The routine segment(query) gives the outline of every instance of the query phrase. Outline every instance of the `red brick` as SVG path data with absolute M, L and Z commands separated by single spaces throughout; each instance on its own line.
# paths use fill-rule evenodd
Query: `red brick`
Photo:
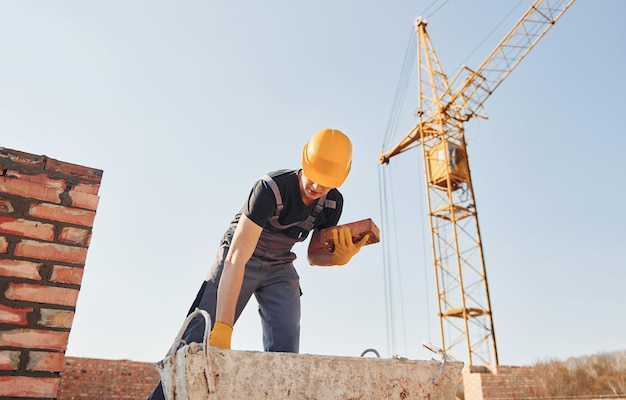
M 23 308 L 21 307 L 12 307 L 0 304 L 0 323 L 3 323 L 15 325 L 27 326 L 29 323 L 27 319 L 27 314 L 33 311 L 32 307 Z
M 72 201 L 72 206 L 74 207 L 86 209 L 91 210 L 96 210 L 99 202 L 99 196 L 95 195 L 73 190 L 69 191 L 69 195 Z
M 0 199 L 0 212 L 7 213 L 13 213 L 14 209 L 11 200 L 7 199 Z
M 38 321 L 40 325 L 48 327 L 63 328 L 71 328 L 74 316 L 74 311 L 52 309 L 42 308 L 40 311 L 41 316 L 39 321 Z
M 8 252 L 8 247 L 9 243 L 3 235 L 1 238 L 0 236 L 0 253 L 4 254 Z
M 80 285 L 82 279 L 84 268 L 62 266 L 58 265 L 54 265 L 52 271 L 51 275 L 50 280 L 54 282 L 75 284 Z
M 0 192 L 14 195 L 22 197 L 36 199 L 58 204 L 60 203 L 60 195 L 63 191 L 58 189 L 52 188 L 46 186 L 17 179 L 5 177 L 0 177 Z
M 39 267 L 43 264 L 38 263 L 20 260 L 0 259 L 0 276 L 7 276 L 12 277 L 23 278 L 40 281 L 42 279 L 39 273 Z
M 42 168 L 44 162 L 47 157 L 45 156 L 36 155 L 15 150 L 1 147 L 0 150 L 0 158 L 4 158 L 8 159 L 13 162 L 31 167 L 38 168 Z
M 60 381 L 60 378 L 24 377 L 26 376 L 0 376 L 0 396 L 11 397 L 33 397 L 45 399 L 46 398 L 56 398 L 57 393 Z
M 9 282 L 8 287 L 5 292 L 5 298 L 12 300 L 26 301 L 47 304 L 52 304 L 74 306 L 76 305 L 79 290 L 61 287 L 47 286 L 27 283 Z
M 338 228 L 346 227 L 350 228 L 353 243 L 359 241 L 366 235 L 370 235 L 365 245 L 377 243 L 380 241 L 380 230 L 370 218 L 344 224 L 320 230 L 320 240 L 332 251 L 334 251 L 334 246 L 333 231 L 340 229 Z
M 68 175 L 75 176 L 96 181 L 100 181 L 102 176 L 102 170 L 87 167 L 65 162 L 54 159 L 47 159 L 45 166 L 45 170 L 59 172 Z
M 66 182 L 61 179 L 56 179 L 52 177 L 47 173 L 31 174 L 21 173 L 18 171 L 8 169 L 5 174 L 6 176 L 18 178 L 18 179 L 47 186 L 53 188 L 59 189 L 64 192 L 66 188 Z
M 54 239 L 54 225 L 18 218 L 20 219 L 4 216 L 0 216 L 0 232 L 3 233 L 50 241 Z
M 10 330 L 0 331 L 0 346 L 12 346 L 29 349 L 46 349 L 62 351 L 66 350 L 69 332 L 47 331 L 43 330 L 21 329 Z
M 58 241 L 64 243 L 68 244 L 88 246 L 90 243 L 91 235 L 91 231 L 86 229 L 82 229 L 73 227 L 64 227 L 59 234 Z
M 64 353 L 56 352 L 52 352 L 32 351 L 28 353 L 28 362 L 25 370 L 32 371 L 62 372 L 64 361 Z
M 0 350 L 0 370 L 6 370 L 4 371 L 13 370 L 17 370 L 19 366 L 21 352 L 19 351 L 4 350 Z
M 86 260 L 87 248 L 67 246 L 59 244 L 39 242 L 31 240 L 23 240 L 17 244 L 14 251 L 15 256 L 45 260 L 80 264 L 84 264 L 85 260 Z
M 95 217 L 95 212 L 93 211 L 74 208 L 51 204 L 40 203 L 32 206 L 31 207 L 28 212 L 31 216 L 43 219 L 54 221 L 64 222 L 79 225 L 91 227 Z
M 98 194 L 100 186 L 100 184 L 90 183 L 84 182 L 80 182 L 80 183 L 74 186 L 73 189 L 75 191 L 96 195 Z

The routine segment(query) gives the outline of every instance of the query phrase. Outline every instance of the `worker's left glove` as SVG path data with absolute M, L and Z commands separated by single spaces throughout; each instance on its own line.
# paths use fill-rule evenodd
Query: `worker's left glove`
M 362 246 L 366 243 L 369 238 L 369 234 L 366 235 L 359 241 L 353 244 L 351 232 L 349 227 L 343 227 L 338 229 L 334 229 L 332 232 L 334 244 L 334 253 L 332 254 L 331 261 L 336 265 L 344 265 L 349 262 L 352 257 L 357 254 Z
M 223 349 L 230 350 L 231 344 L 231 340 L 233 329 L 231 326 L 221 321 L 216 321 L 212 330 L 210 333 L 209 341 L 209 345 Z

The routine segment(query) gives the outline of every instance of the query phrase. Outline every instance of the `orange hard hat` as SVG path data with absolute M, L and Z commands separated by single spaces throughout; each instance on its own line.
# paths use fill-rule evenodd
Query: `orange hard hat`
M 302 166 L 304 175 L 312 181 L 325 187 L 336 188 L 341 186 L 350 172 L 352 160 L 352 145 L 350 139 L 342 132 L 338 130 L 326 128 L 318 131 L 313 136 L 304 146 L 302 154 Z

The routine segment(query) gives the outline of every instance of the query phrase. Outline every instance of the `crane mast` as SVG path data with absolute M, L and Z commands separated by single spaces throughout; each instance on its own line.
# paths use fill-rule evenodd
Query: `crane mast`
M 474 71 L 464 66 L 450 83 L 440 64 L 426 28 L 427 21 L 421 18 L 415 20 L 417 39 L 418 93 L 417 123 L 396 146 L 381 154 L 379 162 L 385 166 L 396 155 L 417 147 L 421 148 L 426 187 L 428 212 L 437 291 L 439 322 L 443 349 L 452 359 L 463 360 L 460 348 L 465 347 L 465 360 L 468 365 L 499 365 L 492 311 L 476 204 L 467 155 L 464 123 L 476 116 L 485 116 L 481 109 L 485 101 L 571 5 L 574 1 L 537 0 L 478 68 Z

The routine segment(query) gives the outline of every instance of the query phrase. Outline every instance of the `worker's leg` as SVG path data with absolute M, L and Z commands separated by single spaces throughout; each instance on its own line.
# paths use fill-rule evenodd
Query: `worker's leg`
M 259 306 L 259 312 L 262 322 L 264 347 L 265 351 L 299 353 L 299 347 L 301 306 L 300 299 L 301 294 L 298 275 L 292 264 L 271 267 L 260 287 L 255 293 Z

